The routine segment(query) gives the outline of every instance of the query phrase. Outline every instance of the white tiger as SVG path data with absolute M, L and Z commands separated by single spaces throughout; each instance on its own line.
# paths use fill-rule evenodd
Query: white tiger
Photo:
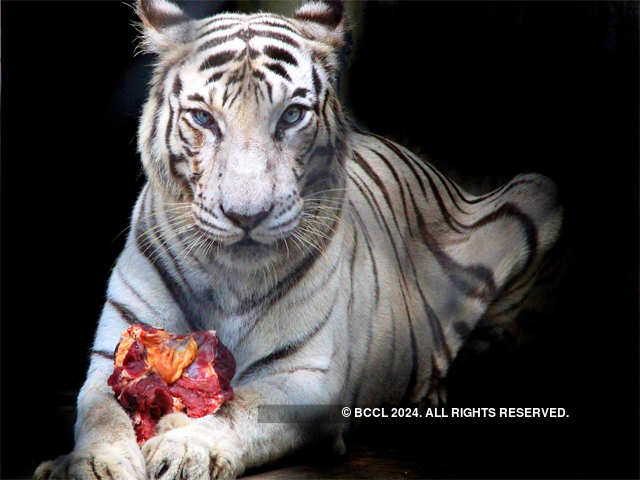
M 223 14 L 200 20 L 189 20 L 177 6 L 164 0 L 141 0 L 136 7 L 142 23 L 144 48 L 157 54 L 158 62 L 140 124 L 139 148 L 148 180 L 136 204 L 126 245 L 113 271 L 95 339 L 87 379 L 79 394 L 75 449 L 70 454 L 40 465 L 35 478 L 230 478 L 296 450 L 317 433 L 298 424 L 258 422 L 258 405 L 329 405 L 364 406 L 421 401 L 447 369 L 466 336 L 479 320 L 508 321 L 518 312 L 546 254 L 559 235 L 562 216 L 551 181 L 536 174 L 521 175 L 484 197 L 466 194 L 446 176 L 391 141 L 354 129 L 341 108 L 334 85 L 347 28 L 341 1 L 307 2 L 290 18 L 268 14 Z M 236 396 L 217 413 L 196 420 L 174 413 L 161 420 L 158 434 L 138 448 L 129 417 L 117 403 L 106 381 L 113 368 L 113 352 L 122 332 L 133 322 L 150 324 L 177 333 L 213 328 L 235 357 L 238 369 L 232 383 Z M 343 450 L 343 423 L 327 424 L 324 432 Z

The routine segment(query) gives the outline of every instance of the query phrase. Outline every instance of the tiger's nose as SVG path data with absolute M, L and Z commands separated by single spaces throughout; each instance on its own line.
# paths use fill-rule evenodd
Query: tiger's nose
M 248 232 L 254 228 L 272 212 L 273 204 L 270 208 L 261 211 L 255 214 L 251 215 L 247 215 L 238 213 L 231 210 L 225 210 L 222 207 L 222 211 L 227 218 L 228 218 L 237 226 Z

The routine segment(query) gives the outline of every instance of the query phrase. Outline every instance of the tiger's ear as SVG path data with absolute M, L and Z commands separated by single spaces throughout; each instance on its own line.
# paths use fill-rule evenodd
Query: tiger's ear
M 343 0 L 318 0 L 303 4 L 295 13 L 293 18 L 302 22 L 302 25 L 306 33 L 313 39 L 327 44 L 335 49 L 339 49 L 345 45 L 348 31 L 344 5 Z
M 175 4 L 166 0 L 136 0 L 136 13 L 140 20 L 139 27 L 141 34 L 140 48 L 145 52 L 160 54 L 191 41 L 192 33 L 190 18 Z

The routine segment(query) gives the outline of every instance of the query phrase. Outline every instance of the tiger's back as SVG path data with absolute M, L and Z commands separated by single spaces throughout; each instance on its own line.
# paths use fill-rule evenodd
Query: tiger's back
M 537 174 L 520 175 L 494 192 L 476 197 L 465 193 L 445 175 L 397 144 L 378 136 L 362 132 L 354 134 L 352 155 L 347 164 L 347 218 L 351 219 L 353 245 L 349 258 L 357 259 L 349 276 L 350 288 L 349 343 L 353 345 L 348 365 L 361 370 L 366 382 L 354 385 L 347 397 L 357 403 L 422 401 L 430 388 L 431 379 L 443 377 L 466 338 L 480 320 L 505 324 L 516 317 L 547 253 L 557 239 L 562 221 L 562 210 L 556 201 L 555 187 L 549 179 Z

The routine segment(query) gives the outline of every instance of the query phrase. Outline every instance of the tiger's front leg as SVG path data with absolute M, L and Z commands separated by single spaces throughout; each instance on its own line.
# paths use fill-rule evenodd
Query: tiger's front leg
M 198 419 L 192 419 L 181 413 L 168 415 L 162 419 L 158 426 L 158 434 L 146 442 L 142 448 L 149 478 L 166 480 L 176 478 L 184 478 L 192 480 L 227 479 L 241 475 L 246 469 L 273 461 L 293 451 L 311 440 L 313 435 L 304 423 L 259 423 L 258 414 L 260 405 L 329 404 L 331 399 L 318 394 L 323 380 L 317 377 L 324 373 L 299 370 L 293 373 L 274 375 L 234 388 L 234 400 L 227 402 L 217 413 Z M 340 423 L 323 432 L 334 436 L 338 444 L 343 447 Z
M 75 427 L 75 446 L 71 453 L 41 464 L 33 476 L 37 479 L 65 479 L 94 480 L 98 479 L 141 480 L 146 478 L 145 461 L 137 441 L 130 417 L 117 401 L 107 381 L 114 368 L 113 354 L 123 332 L 133 323 L 153 324 L 170 331 L 185 331 L 180 311 L 175 305 L 152 266 L 143 260 L 133 244 L 134 235 L 130 234 L 127 244 L 112 273 L 107 291 L 107 299 L 100 318 L 91 354 L 91 360 L 86 379 L 79 393 L 77 403 L 77 419 Z
M 34 473 L 34 479 L 104 479 L 141 480 L 145 478 L 145 468 L 144 459 L 136 441 L 130 418 L 116 401 L 107 384 L 107 379 L 112 369 L 112 361 L 99 357 L 93 359 L 87 379 L 78 397 L 78 421 L 76 425 L 76 444 L 73 451 L 54 460 L 43 462 Z

